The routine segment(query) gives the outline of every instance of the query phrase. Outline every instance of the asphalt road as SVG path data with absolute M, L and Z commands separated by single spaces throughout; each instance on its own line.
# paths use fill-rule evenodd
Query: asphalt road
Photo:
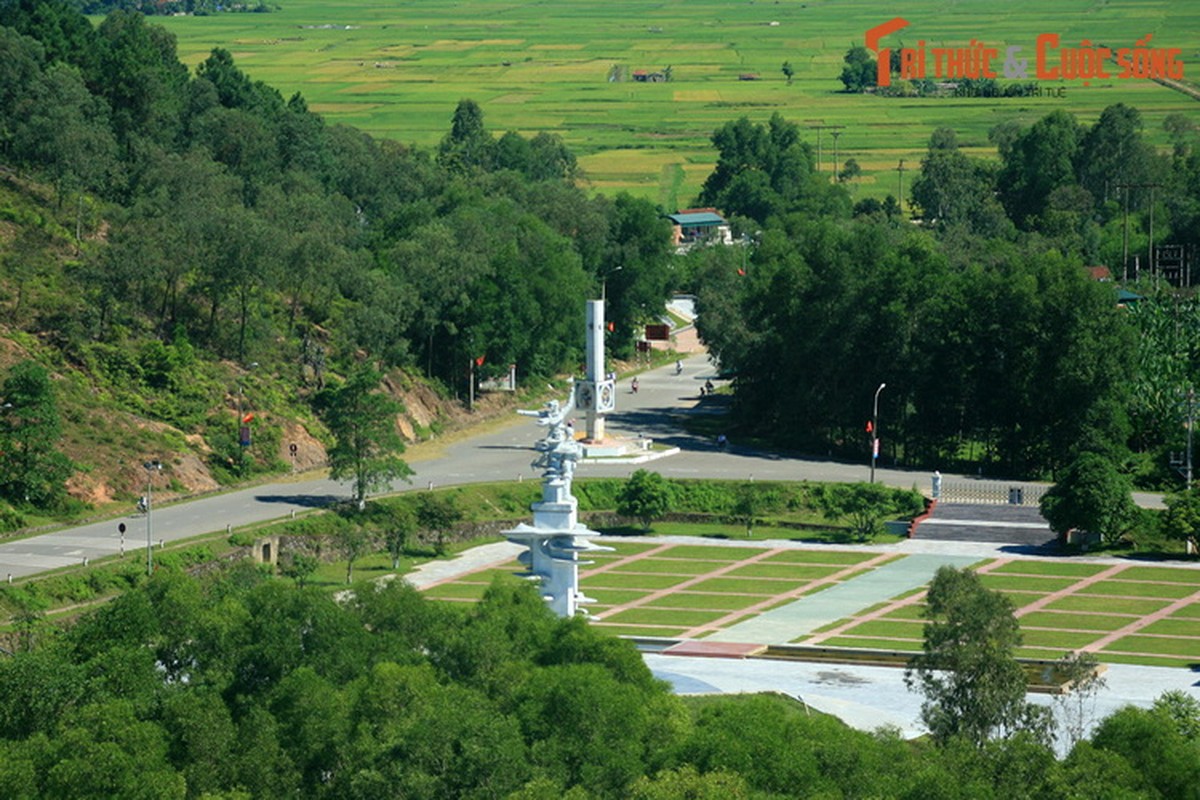
M 276 519 L 324 505 L 349 495 L 348 484 L 321 478 L 272 483 L 154 508 L 150 516 L 138 515 L 80 526 L 0 544 L 0 580 L 19 577 L 147 547 L 147 542 L 171 542 L 221 530 Z M 787 480 L 860 481 L 869 477 L 869 463 L 854 464 L 790 457 L 734 447 L 727 452 L 719 452 L 712 441 L 686 434 L 679 425 L 681 414 L 711 413 L 716 401 L 700 401 L 699 391 L 705 380 L 716 377 L 704 354 L 684 358 L 684 371 L 677 376 L 673 364 L 640 374 L 638 394 L 632 393 L 627 378 L 619 383 L 617 410 L 607 418 L 610 435 L 648 435 L 660 443 L 680 447 L 680 453 L 656 460 L 645 466 L 670 477 L 750 478 Z M 410 463 L 416 472 L 410 484 L 398 484 L 392 488 L 401 491 L 485 481 L 538 478 L 530 466 L 534 453 L 531 446 L 543 433 L 533 420 L 515 415 L 512 424 L 449 445 L 439 458 Z M 876 470 L 876 480 L 898 487 L 929 490 L 930 474 L 881 468 Z M 635 464 L 584 464 L 577 469 L 577 476 L 626 476 L 640 467 Z

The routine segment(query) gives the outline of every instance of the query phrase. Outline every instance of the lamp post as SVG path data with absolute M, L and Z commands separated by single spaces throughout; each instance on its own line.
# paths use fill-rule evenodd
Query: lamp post
M 162 463 L 156 460 L 144 462 L 143 466 L 147 471 L 146 518 L 147 554 L 147 574 L 151 577 L 153 568 L 152 543 L 152 486 L 154 473 L 162 471 Z
M 872 430 L 871 445 L 872 449 L 870 465 L 870 482 L 873 484 L 875 480 L 875 470 L 879 452 L 879 439 L 878 416 L 879 395 L 886 386 L 886 383 L 881 383 L 875 392 L 874 397 L 872 419 Z
M 606 302 L 606 288 L 607 278 L 611 275 L 624 269 L 622 264 L 602 274 L 602 291 L 601 300 Z

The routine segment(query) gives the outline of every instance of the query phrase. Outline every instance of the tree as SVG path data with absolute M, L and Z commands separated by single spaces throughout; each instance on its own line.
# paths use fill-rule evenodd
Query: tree
M 941 225 L 969 224 L 979 217 L 982 206 L 992 195 L 991 184 L 983 169 L 959 150 L 954 130 L 940 127 L 932 134 L 926 156 L 922 161 L 920 173 L 912 183 L 911 194 L 913 200 L 921 209 L 925 222 L 936 222 Z
M 445 554 L 446 535 L 463 517 L 463 513 L 451 496 L 443 493 L 425 492 L 418 495 L 415 515 L 417 526 L 428 535 L 433 535 L 435 553 L 440 556 Z
M 350 519 L 348 524 L 338 530 L 336 538 L 339 549 L 346 562 L 346 584 L 353 583 L 353 565 L 366 549 L 368 544 L 368 535 L 358 520 Z
M 459 102 L 454 113 L 450 130 L 439 145 L 438 162 L 449 171 L 462 174 L 488 170 L 492 167 L 496 145 L 491 135 L 485 128 L 483 111 L 474 100 L 464 99 Z
M 404 410 L 400 403 L 375 391 L 382 377 L 370 367 L 357 366 L 342 385 L 325 389 L 318 397 L 318 408 L 336 443 L 328 452 L 331 476 L 334 480 L 353 479 L 353 497 L 361 511 L 364 507 L 367 493 L 388 487 L 392 480 L 409 477 L 413 470 L 397 455 L 404 452 L 404 443 L 396 428 L 396 416 Z
M 1176 723 L 1172 713 L 1157 704 L 1151 709 L 1142 709 L 1127 705 L 1101 721 L 1092 737 L 1092 742 L 1097 748 L 1115 753 L 1125 758 L 1156 792 L 1154 796 L 1195 800 L 1200 796 L 1200 749 L 1196 745 L 1196 740 L 1187 738 Z
M 391 509 L 384 522 L 387 548 L 392 560 L 392 570 L 398 570 L 400 561 L 406 551 L 409 538 L 416 529 L 417 521 L 413 513 L 406 507 L 398 507 Z
M 83 77 L 76 68 L 60 63 L 53 65 L 36 77 L 25 101 L 19 109 L 23 122 L 17 127 L 14 144 L 17 154 L 43 170 L 54 183 L 57 203 L 61 209 L 67 196 L 89 189 L 106 191 L 117 171 L 117 146 L 109 124 L 110 111 L 106 102 L 88 91 Z M 76 239 L 81 238 L 81 219 L 77 216 Z
M 1071 463 L 1060 480 L 1044 494 L 1040 502 L 1041 511 L 1053 530 L 1061 536 L 1072 528 L 1098 535 L 1108 542 L 1117 542 L 1129 527 L 1135 509 L 1129 479 L 1120 473 L 1110 459 L 1093 452 L 1083 452 Z
M 1169 496 L 1164 500 L 1167 510 L 1162 519 L 1163 530 L 1167 537 L 1188 543 L 1194 553 L 1200 546 L 1200 489 L 1190 488 L 1176 495 Z
M 53 387 L 46 369 L 32 360 L 15 365 L 0 390 L 5 404 L 0 410 L 0 494 L 15 504 L 27 504 L 42 508 L 54 508 L 66 498 L 65 482 L 72 472 L 72 463 L 56 448 L 61 435 L 61 421 Z
M 1050 113 L 1015 138 L 1003 159 L 1003 166 L 998 176 L 1000 197 L 1011 219 L 1021 228 L 1030 229 L 1035 227 L 1054 189 L 1076 183 L 1075 164 L 1082 136 L 1082 129 L 1073 116 L 1061 109 Z
M 1055 695 L 1055 704 L 1059 710 L 1068 749 L 1072 748 L 1082 740 L 1094 717 L 1096 701 L 1099 692 L 1107 685 L 1099 667 L 1099 663 L 1093 654 L 1085 652 L 1073 652 L 1061 658 L 1056 665 L 1056 672 L 1068 691 Z
M 315 572 L 319 565 L 319 561 L 316 556 L 298 552 L 292 554 L 281 570 L 283 575 L 294 580 L 299 587 L 303 588 L 311 575 Z
M 764 499 L 753 484 L 739 487 L 733 509 L 734 516 L 745 525 L 747 539 L 752 536 L 756 519 L 762 512 L 765 504 Z
M 628 479 L 617 496 L 617 512 L 623 516 L 633 517 L 641 521 L 645 529 L 648 531 L 653 521 L 666 513 L 670 506 L 671 498 L 670 486 L 660 474 L 639 469 Z
M 781 71 L 785 76 L 789 86 L 793 83 L 794 69 L 790 61 L 784 61 L 781 67 Z
M 822 495 L 821 502 L 823 512 L 827 517 L 847 523 L 852 536 L 859 541 L 867 541 L 884 531 L 883 517 L 891 508 L 891 490 L 881 484 L 869 483 L 860 483 L 849 485 L 836 485 L 828 487 L 829 491 Z
M 1004 594 L 986 589 L 975 572 L 944 566 L 939 568 L 929 586 L 926 601 L 930 621 L 925 625 L 923 651 L 911 660 L 905 676 L 907 684 L 923 693 L 922 718 L 935 741 L 943 744 L 960 737 L 979 748 L 993 738 L 1006 736 L 1023 729 L 1037 729 L 1038 713 L 1025 701 L 1026 677 L 1014 654 L 1022 639 L 1011 602 Z
M 838 175 L 838 182 L 844 182 L 854 180 L 861 175 L 861 167 L 855 158 L 851 157 L 846 159 L 842 165 Z
M 869 50 L 860 44 L 849 48 L 844 57 L 845 65 L 840 77 L 846 91 L 851 93 L 862 92 L 876 85 L 877 81 L 877 68 Z

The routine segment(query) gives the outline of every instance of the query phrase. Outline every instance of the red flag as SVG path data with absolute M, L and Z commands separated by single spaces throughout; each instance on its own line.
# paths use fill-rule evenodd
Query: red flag
M 252 412 L 246 414 L 242 419 L 242 424 L 248 423 L 254 419 L 254 415 Z
M 615 331 L 615 323 L 611 321 L 610 320 L 607 324 L 607 329 L 610 333 Z
M 475 359 L 475 366 L 482 366 L 485 361 L 485 356 L 480 356 Z
M 743 276 L 743 278 L 746 274 L 745 270 L 741 268 L 738 268 L 737 273 L 739 276 Z
M 871 433 L 873 430 L 873 424 L 871 420 L 867 420 L 865 428 L 867 433 Z

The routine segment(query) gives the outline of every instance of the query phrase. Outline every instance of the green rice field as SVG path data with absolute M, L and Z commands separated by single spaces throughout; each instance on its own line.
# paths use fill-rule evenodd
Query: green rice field
M 1107 79 L 1043 82 L 1063 95 L 1026 98 L 891 98 L 843 93 L 839 77 L 847 48 L 864 43 L 865 31 L 901 14 L 910 25 L 882 42 L 886 46 L 967 47 L 973 39 L 1000 50 L 1017 45 L 1031 62 L 1038 34 L 1059 33 L 1064 49 L 1086 40 L 1125 48 L 1149 33 L 1155 46 L 1180 48 L 1185 80 L 1194 84 L 1200 75 L 1200 4 L 1161 0 L 1120 3 L 1068 0 L 1048 4 L 1021 0 L 999 3 L 912 0 L 901 7 L 855 0 L 767 2 L 700 0 L 627 0 L 616 5 L 564 0 L 551 3 L 427 0 L 393 3 L 376 0 L 281 0 L 273 13 L 154 18 L 177 36 L 180 58 L 194 67 L 216 46 L 228 49 L 245 72 L 289 95 L 298 92 L 331 122 L 352 124 L 377 136 L 425 146 L 435 145 L 448 129 L 455 104 L 466 97 L 479 102 L 492 132 L 559 133 L 579 157 L 591 189 L 608 194 L 626 190 L 673 208 L 689 205 L 716 159 L 708 138 L 715 129 L 741 115 L 762 123 L 775 113 L 802 126 L 820 153 L 821 169 L 832 174 L 834 161 L 856 158 L 864 173 L 851 189 L 860 196 L 898 192 L 900 158 L 912 169 L 919 163 L 931 132 L 938 126 L 954 127 L 968 152 L 993 155 L 986 131 L 1005 120 L 1028 124 L 1060 107 L 1091 123 L 1107 105 L 1123 102 L 1141 109 L 1148 139 L 1165 148 L 1162 120 L 1170 112 L 1197 113 L 1197 100 L 1145 79 Z M 646 83 L 629 80 L 635 70 L 660 71 L 671 68 L 671 82 Z M 790 85 L 780 69 L 785 61 L 795 70 Z

